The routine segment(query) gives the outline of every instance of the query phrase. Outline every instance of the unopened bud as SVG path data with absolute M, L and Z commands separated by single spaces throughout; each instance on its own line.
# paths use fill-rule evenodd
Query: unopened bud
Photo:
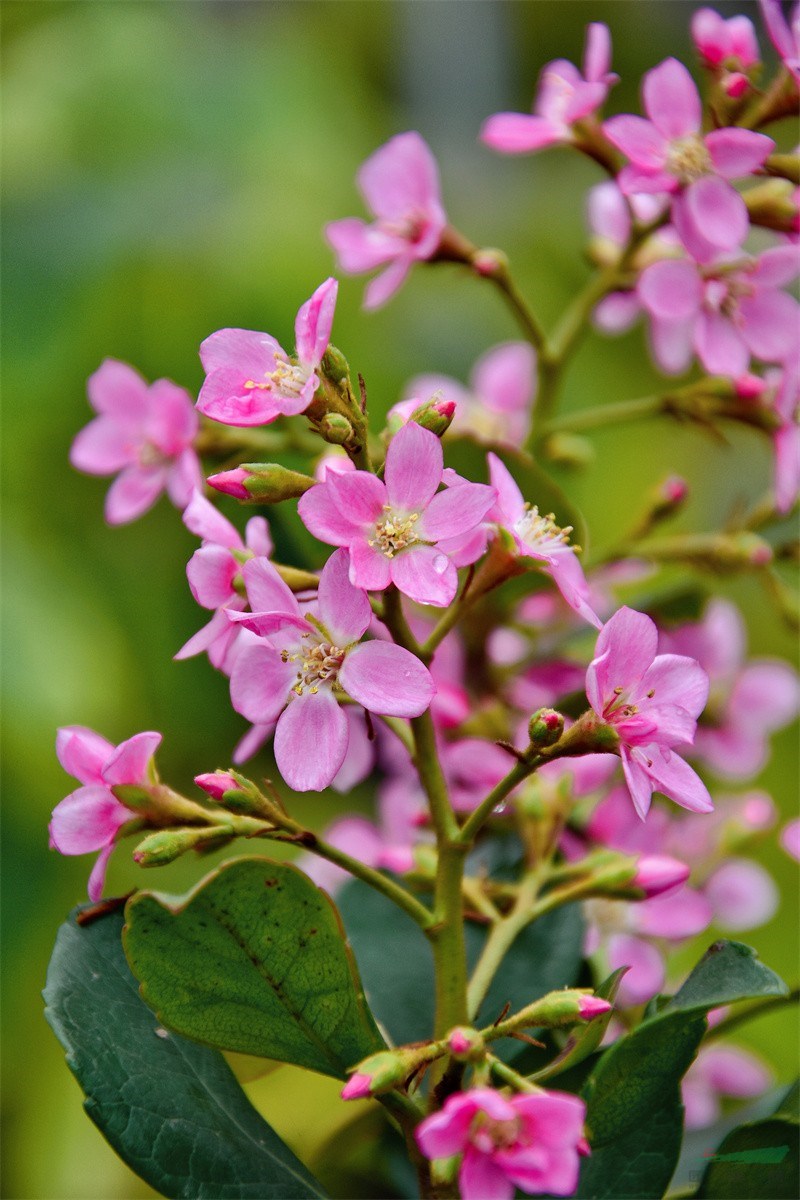
M 793 232 L 797 230 L 798 208 L 795 196 L 795 187 L 789 179 L 773 178 L 750 189 L 742 195 L 748 209 L 751 223 L 783 232 Z
M 459 1061 L 479 1061 L 485 1055 L 485 1044 L 484 1039 L 480 1032 L 469 1027 L 459 1026 L 450 1031 L 447 1038 L 447 1048 L 452 1057 Z
M 413 411 L 408 420 L 433 433 L 438 437 L 442 437 L 453 421 L 456 411 L 456 405 L 454 401 L 444 399 L 440 397 L 434 397 Z
M 141 867 L 148 867 L 164 865 L 173 861 L 189 850 L 202 847 L 209 842 L 223 841 L 235 835 L 231 827 L 216 827 L 187 828 L 171 830 L 162 830 L 149 835 L 137 847 L 133 854 L 133 858 Z
M 347 1100 L 352 1100 L 366 1098 L 371 1095 L 371 1076 L 356 1071 L 350 1078 L 340 1093 L 342 1099 Z
M 418 1048 L 400 1048 L 377 1053 L 359 1063 L 355 1071 L 341 1093 L 342 1099 L 356 1099 L 388 1091 L 402 1083 L 417 1067 L 441 1055 L 443 1051 L 441 1044 L 431 1043 Z
M 663 894 L 676 888 L 688 879 L 691 870 L 686 864 L 668 856 L 653 855 L 640 857 L 631 883 L 633 887 L 640 888 L 647 899 Z
M 352 440 L 354 436 L 353 426 L 343 414 L 329 411 L 322 419 L 319 425 L 319 430 L 324 440 L 331 444 L 338 445 L 344 445 Z
M 735 379 L 735 389 L 737 397 L 744 400 L 753 400 L 759 398 L 768 387 L 768 385 L 764 379 L 751 373 L 747 373 Z
M 240 785 L 233 776 L 225 772 L 217 771 L 217 772 L 201 774 L 194 778 L 194 782 L 204 791 L 215 800 L 221 801 L 226 791 L 235 790 L 240 790 Z
M 610 1010 L 611 1004 L 607 1001 L 577 989 L 568 989 L 550 993 L 492 1027 L 498 1036 L 505 1036 L 509 1031 L 537 1026 L 554 1027 L 573 1024 L 578 1020 L 589 1020 Z M 491 1030 L 485 1032 L 487 1037 L 491 1036 Z
M 340 350 L 330 343 L 322 359 L 321 367 L 323 374 L 329 378 L 333 383 L 338 383 L 348 378 L 350 373 L 348 361 Z
M 722 80 L 722 86 L 725 93 L 730 99 L 739 99 L 750 87 L 750 81 L 747 75 L 738 71 L 734 71 L 725 74 Z
M 302 497 L 314 484 L 313 478 L 277 464 L 243 464 L 238 468 L 209 477 L 208 483 L 217 490 L 250 503 L 276 503 L 289 499 Z
M 484 277 L 490 277 L 504 274 L 508 267 L 508 259 L 505 253 L 501 250 L 493 248 L 483 248 L 473 254 L 471 261 L 472 266 L 476 273 Z
M 579 1000 L 579 1015 L 586 1020 L 591 1020 L 598 1016 L 606 1013 L 610 1011 L 612 1007 L 610 1002 L 598 996 L 589 994 L 583 994 Z
M 528 734 L 531 745 L 538 748 L 550 746 L 559 741 L 564 729 L 564 718 L 562 714 L 551 708 L 541 708 L 531 716 L 528 727 Z

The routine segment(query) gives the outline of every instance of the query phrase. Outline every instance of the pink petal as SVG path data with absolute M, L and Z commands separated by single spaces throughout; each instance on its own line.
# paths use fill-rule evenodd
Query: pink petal
M 624 966 L 629 967 L 621 982 L 616 1002 L 621 1008 L 645 1003 L 659 993 L 664 984 L 666 976 L 664 963 L 660 953 L 655 947 L 639 938 L 623 934 L 612 936 L 608 944 L 608 958 L 609 966 L 612 971 Z
M 263 517 L 258 516 L 249 519 L 245 528 L 245 541 L 246 547 L 259 557 L 267 557 L 272 554 L 274 548 L 267 520 Z
M 325 484 L 316 486 L 328 488 L 340 513 L 344 515 L 351 526 L 358 530 L 371 526 L 380 519 L 387 501 L 387 487 L 375 476 L 365 471 L 355 471 L 348 473 L 336 474 L 330 477 Z M 311 489 L 301 498 L 300 506 L 306 498 L 316 491 L 316 487 Z M 358 534 L 351 533 L 351 539 Z
M 276 762 L 283 777 L 294 791 L 321 791 L 329 785 L 341 767 L 347 750 L 348 736 L 348 725 L 343 713 L 328 687 L 321 687 L 317 694 L 307 691 L 292 700 L 279 719 L 275 732 L 274 747 Z
M 225 609 L 228 620 L 238 627 L 243 627 L 263 638 L 271 639 L 276 649 L 283 649 L 287 636 L 291 645 L 297 645 L 298 630 L 301 635 L 309 632 L 309 623 L 301 616 L 282 611 L 250 612 L 233 611 Z
M 275 356 L 284 354 L 277 340 L 265 333 L 239 328 L 226 328 L 214 332 L 201 343 L 199 354 L 206 374 L 223 370 L 229 371 L 242 382 L 249 380 L 262 381 L 265 373 L 275 369 Z
M 342 647 L 358 640 L 368 627 L 372 616 L 369 600 L 365 591 L 352 585 L 349 578 L 350 555 L 346 549 L 340 548 L 331 555 L 321 573 L 318 592 L 319 617 L 337 646 Z
M 132 813 L 116 799 L 106 786 L 94 785 L 77 789 L 60 802 L 53 811 L 49 828 L 51 845 L 61 853 L 68 855 L 78 855 L 98 850 L 114 838 L 118 829 L 132 817 Z
M 603 123 L 603 131 L 610 142 L 629 158 L 630 162 L 638 169 L 650 173 L 658 172 L 663 168 L 666 161 L 668 147 L 663 136 L 651 122 L 634 115 L 620 115 L 609 119 Z
M 669 58 L 658 66 L 645 74 L 642 89 L 645 110 L 661 134 L 669 140 L 685 137 L 700 131 L 702 118 L 702 107 L 698 90 L 687 68 L 675 58 Z
M 484 122 L 479 135 L 482 142 L 498 152 L 512 154 L 530 153 L 565 140 L 566 131 L 563 125 L 555 123 L 547 117 L 509 112 L 502 112 L 493 115 Z
M 182 521 L 190 531 L 202 539 L 230 549 L 243 549 L 243 542 L 236 528 L 198 491 L 183 512 Z
M 550 556 L 547 569 L 566 602 L 574 611 L 595 628 L 601 629 L 603 624 L 591 604 L 591 591 L 578 558 L 571 547 L 565 547 L 559 552 L 554 553 Z
M 78 433 L 72 444 L 69 455 L 71 464 L 77 469 L 91 474 L 104 475 L 114 473 L 134 461 L 136 457 L 136 444 L 131 441 L 130 432 L 110 417 L 100 416 L 92 421 Z
M 800 488 L 800 427 L 792 423 L 779 429 L 774 436 L 775 470 L 775 501 L 777 510 L 782 514 L 788 513 L 797 499 Z
M 468 533 L 478 525 L 495 503 L 496 493 L 494 487 L 478 484 L 466 483 L 455 487 L 450 487 L 435 495 L 415 526 L 418 532 L 425 540 L 433 542 L 452 537 L 460 537 Z
M 642 272 L 637 289 L 639 298 L 647 310 L 656 318 L 669 321 L 683 321 L 696 315 L 703 298 L 702 286 L 696 267 L 688 261 L 664 260 L 651 265 Z
M 727 22 L 715 10 L 704 8 L 694 12 L 690 23 L 692 38 L 699 52 L 710 66 L 717 67 L 723 63 L 728 54 L 728 45 Z
M 228 609 L 223 609 L 214 614 L 210 621 L 193 635 L 173 656 L 175 660 L 179 661 L 210 650 L 215 643 L 227 643 L 236 637 L 236 630 L 232 628 L 227 616 Z
M 724 128 L 713 131 L 707 135 L 704 140 L 718 174 L 727 179 L 734 179 L 752 174 L 760 167 L 775 148 L 774 140 L 765 135 L 750 130 L 735 128 Z
M 203 478 L 200 462 L 193 449 L 187 447 L 173 462 L 167 473 L 166 489 L 170 500 L 178 509 L 184 510 L 197 490 L 203 486 Z
M 788 243 L 783 245 L 773 246 L 759 255 L 752 276 L 760 286 L 773 288 L 784 286 L 794 281 L 800 271 L 800 256 L 797 245 Z
M 422 513 L 433 497 L 442 478 L 443 454 L 440 440 L 431 432 L 412 422 L 402 427 L 392 440 L 387 453 L 385 469 L 386 490 L 389 503 L 394 510 L 403 513 L 417 512 Z
M 84 784 L 102 784 L 102 767 L 116 749 L 113 745 L 94 731 L 84 726 L 68 726 L 57 729 L 56 750 L 58 759 L 64 770 Z
M 463 1093 L 457 1093 L 448 1098 L 443 1109 L 428 1116 L 419 1124 L 415 1131 L 415 1137 L 420 1150 L 428 1159 L 445 1158 L 457 1154 L 465 1149 L 471 1124 L 479 1106 L 480 1092 L 488 1089 L 474 1089 Z
M 708 175 L 694 182 L 674 201 L 673 214 L 676 206 L 681 210 L 687 224 L 700 238 L 721 250 L 731 250 L 739 247 L 749 232 L 749 217 L 746 205 L 741 195 L 721 177 Z
M 610 180 L 590 188 L 587 199 L 587 221 L 593 233 L 608 240 L 617 246 L 623 246 L 630 236 L 631 218 L 629 207 L 616 183 Z
M 583 63 L 583 74 L 587 81 L 595 81 L 604 82 L 611 65 L 611 38 L 609 29 L 604 23 L 594 22 L 588 25 L 586 33 L 586 40 Z
M 367 225 L 363 220 L 356 218 L 347 218 L 329 223 L 325 229 L 326 239 L 336 253 L 340 269 L 349 274 L 356 274 L 373 269 L 393 259 L 404 252 L 405 246 L 402 237 L 388 234 L 379 227 Z
M 793 667 L 780 661 L 758 660 L 749 663 L 744 667 L 735 684 L 729 703 L 729 713 L 735 723 L 755 734 L 766 734 L 782 728 L 796 717 L 800 708 L 800 683 Z
M 400 591 L 418 603 L 447 607 L 455 597 L 458 585 L 458 577 L 455 567 L 447 556 L 435 547 L 417 544 L 399 553 L 389 563 L 392 581 Z
M 125 363 L 110 358 L 105 360 L 87 381 L 87 390 L 90 402 L 97 412 L 110 417 L 131 431 L 140 426 L 147 416 L 150 405 L 148 385 L 138 372 Z
M 647 936 L 660 937 L 676 941 L 695 936 L 705 930 L 711 922 L 714 914 L 710 903 L 704 895 L 688 887 L 684 887 L 663 897 L 657 897 L 635 905 L 633 909 L 633 921 L 637 931 Z
M 92 903 L 100 900 L 102 895 L 108 863 L 114 849 L 114 844 L 112 843 L 102 849 L 90 873 L 87 885 L 87 894 Z
M 660 707 L 671 705 L 678 705 L 696 719 L 705 707 L 709 689 L 709 679 L 707 674 L 696 660 L 678 655 L 666 654 L 657 656 L 642 678 L 637 690 L 635 702 L 643 705 L 650 704 Z
M 479 358 L 473 369 L 471 380 L 473 391 L 494 411 L 506 413 L 527 412 L 533 400 L 536 384 L 536 352 L 527 342 L 508 342 L 495 347 Z
M 672 321 L 653 319 L 650 328 L 650 339 L 653 356 L 662 370 L 669 375 L 682 374 L 688 367 L 692 359 L 694 320 Z
M 515 1192 L 514 1185 L 494 1159 L 470 1144 L 465 1152 L 459 1172 L 459 1189 L 462 1200 L 512 1200 Z
M 367 541 L 356 541 L 351 544 L 349 576 L 351 582 L 357 589 L 382 591 L 391 583 L 391 561 L 381 552 L 369 545 Z
M 656 655 L 658 640 L 658 633 L 654 622 L 644 614 L 623 606 L 607 621 L 596 642 L 595 658 L 587 670 L 587 693 L 594 708 L 598 712 L 597 703 L 601 706 L 598 715 L 613 696 L 615 687 L 626 688 L 639 681 L 653 662 Z
M 154 381 L 149 390 L 150 406 L 145 428 L 148 439 L 166 456 L 175 457 L 188 446 L 196 435 L 199 425 L 198 416 L 188 392 L 166 378 Z
M 623 745 L 621 749 L 621 759 L 625 781 L 636 812 L 640 819 L 644 820 L 649 812 L 654 785 L 646 766 L 646 758 L 636 749 L 631 751 Z
M 419 716 L 428 708 L 435 692 L 435 686 L 429 671 L 413 654 L 401 647 L 384 641 L 374 640 L 360 644 L 349 651 L 339 672 L 339 681 L 350 696 L 368 710 L 377 714 L 405 717 Z
M 398 258 L 368 284 L 365 290 L 363 307 L 367 311 L 374 311 L 383 305 L 401 286 L 405 280 L 413 264 L 414 256 L 407 254 L 403 257 Z
M 634 325 L 641 312 L 641 306 L 636 292 L 615 292 L 607 295 L 596 306 L 592 315 L 593 324 L 602 333 L 612 336 L 625 333 Z
M 108 786 L 123 785 L 145 785 L 149 783 L 150 769 L 150 761 L 161 743 L 162 737 L 161 733 L 147 731 L 136 735 L 120 744 L 107 762 L 103 770 L 103 779 Z
M 754 1055 L 741 1047 L 717 1045 L 704 1046 L 701 1052 L 703 1069 L 712 1086 L 718 1091 L 728 1096 L 740 1098 L 749 1098 L 758 1096 L 772 1084 L 774 1077 L 770 1069 Z
M 390 221 L 404 217 L 412 210 L 437 211 L 440 205 L 440 192 L 438 170 L 435 158 L 427 144 L 417 132 L 412 131 L 395 136 L 373 154 L 361 167 L 358 174 L 358 183 L 368 205 L 379 218 Z
M 268 724 L 276 719 L 285 705 L 296 676 L 295 667 L 290 663 L 284 663 L 278 651 L 266 643 L 260 642 L 244 647 L 237 656 L 231 676 L 231 701 L 234 709 L 255 724 Z
M 337 546 L 347 546 L 358 536 L 363 527 L 350 519 L 346 509 L 342 509 L 330 487 L 331 476 L 324 483 L 316 485 L 308 490 L 300 499 L 298 505 L 298 513 L 309 531 L 321 541 Z
M 761 865 L 751 860 L 739 858 L 731 858 L 724 862 L 712 875 L 705 885 L 705 894 L 713 909 L 716 922 L 724 931 L 737 932 L 757 928 L 771 919 L 776 913 L 779 903 L 779 893 L 773 878 Z
M 240 568 L 228 549 L 217 545 L 205 545 L 195 552 L 187 565 L 187 576 L 192 594 L 197 603 L 209 609 L 216 609 L 224 605 L 235 595 L 233 581 Z
M 696 812 L 713 812 L 713 803 L 705 785 L 691 767 L 678 754 L 655 745 L 647 748 L 653 764 L 647 768 L 656 789 L 681 806 Z
M 347 753 L 341 768 L 331 782 L 331 786 L 340 793 L 347 794 L 358 784 L 364 780 L 373 768 L 375 761 L 375 745 L 368 735 L 364 714 L 350 705 L 343 709 L 348 724 L 349 736 Z
M 735 378 L 745 372 L 749 364 L 750 356 L 749 351 L 738 329 L 730 319 L 720 313 L 703 311 L 699 316 L 695 330 L 695 345 L 698 356 L 708 373 L 723 375 Z
M 339 283 L 333 278 L 328 278 L 301 307 L 298 312 L 295 324 L 296 347 L 299 360 L 306 368 L 314 370 L 318 367 L 329 344 Z
M 106 496 L 105 505 L 105 517 L 108 523 L 113 525 L 127 523 L 139 517 L 153 505 L 163 490 L 166 482 L 165 471 L 162 467 L 145 469 L 135 466 L 124 469 L 111 486 Z
M 739 311 L 742 321 L 742 334 L 751 352 L 762 360 L 780 362 L 793 354 L 797 344 L 797 334 L 800 327 L 800 307 L 795 299 L 787 293 L 764 289 L 751 296 L 744 296 L 739 303 Z
M 499 523 L 508 528 L 512 528 L 525 512 L 524 499 L 520 490 L 509 470 L 502 461 L 491 451 L 487 456 L 491 486 L 497 490 L 497 504 L 491 515 Z
M 243 564 L 242 572 L 248 597 L 252 610 L 256 612 L 277 612 L 289 614 L 298 617 L 302 616 L 297 599 L 271 562 L 266 557 L 256 557 Z

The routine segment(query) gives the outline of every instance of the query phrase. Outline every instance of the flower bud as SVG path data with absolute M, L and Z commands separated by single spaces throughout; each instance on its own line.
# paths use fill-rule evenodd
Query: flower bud
M 459 1026 L 451 1030 L 447 1037 L 447 1048 L 452 1057 L 461 1062 L 479 1061 L 485 1055 L 485 1045 L 483 1037 L 480 1032 L 469 1027 Z
M 347 379 L 350 372 L 348 362 L 343 353 L 333 345 L 329 344 L 321 363 L 322 373 L 335 384 Z
M 286 499 L 299 498 L 315 484 L 313 478 L 276 464 L 243 464 L 238 468 L 209 477 L 208 483 L 217 490 L 249 503 L 277 503 Z
M 235 790 L 240 790 L 240 785 L 232 775 L 219 771 L 211 773 L 200 774 L 194 778 L 194 782 L 203 790 L 216 801 L 221 801 L 226 791 Z
M 612 1006 L 608 1001 L 577 989 L 566 989 L 562 991 L 551 992 L 484 1032 L 488 1036 L 506 1036 L 510 1031 L 537 1026 L 553 1027 L 572 1024 L 579 1020 L 590 1020 L 610 1010 Z
M 579 1014 L 583 1019 L 590 1020 L 611 1010 L 612 1006 L 610 1002 L 596 995 L 582 994 L 579 1000 Z
M 417 408 L 408 419 L 438 436 L 442 437 L 452 423 L 456 410 L 456 405 L 454 401 L 444 399 L 439 396 L 435 396 Z
M 642 889 L 646 898 L 651 898 L 672 890 L 687 880 L 690 873 L 689 867 L 678 860 L 667 856 L 647 855 L 639 858 L 635 873 L 631 881 L 632 886 Z
M 357 1099 L 387 1091 L 401 1084 L 417 1067 L 441 1055 L 443 1051 L 441 1044 L 430 1043 L 426 1046 L 415 1048 L 401 1047 L 395 1050 L 380 1052 L 360 1062 L 341 1093 L 343 1099 Z
M 192 827 L 170 830 L 162 830 L 149 835 L 139 844 L 133 854 L 133 859 L 142 867 L 160 866 L 171 862 L 189 850 L 204 847 L 210 842 L 224 841 L 234 836 L 232 827 Z
M 340 1093 L 342 1099 L 347 1100 L 362 1099 L 371 1095 L 371 1076 L 356 1071 L 350 1078 Z
M 562 714 L 551 708 L 541 708 L 531 716 L 528 727 L 528 734 L 531 745 L 538 748 L 552 745 L 559 741 L 564 729 L 564 718 Z

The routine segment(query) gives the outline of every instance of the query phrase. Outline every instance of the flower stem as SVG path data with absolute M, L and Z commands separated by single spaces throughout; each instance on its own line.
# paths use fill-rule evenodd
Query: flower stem
M 517 1091 L 527 1093 L 542 1093 L 544 1089 L 537 1086 L 492 1054 L 487 1054 L 487 1059 L 492 1071 L 506 1083 L 510 1085 Z
M 535 869 L 526 875 L 521 884 L 513 909 L 495 924 L 488 936 L 468 985 L 468 1020 L 475 1019 L 501 963 L 517 936 L 533 919 L 535 898 L 540 884 L 540 871 Z
M 471 846 L 482 826 L 494 810 L 508 795 L 514 788 L 534 772 L 540 763 L 539 758 L 528 762 L 518 761 L 512 769 L 488 794 L 480 804 L 470 815 L 462 827 L 457 839 L 466 846 Z
M 592 408 L 564 416 L 545 425 L 541 432 L 542 438 L 560 432 L 580 433 L 593 429 L 628 421 L 660 415 L 669 410 L 668 397 L 661 395 L 652 395 Z

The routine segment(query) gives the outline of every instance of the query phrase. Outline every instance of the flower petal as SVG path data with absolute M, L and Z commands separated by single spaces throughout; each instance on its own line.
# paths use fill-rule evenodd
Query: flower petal
M 340 548 L 331 555 L 321 573 L 318 592 L 318 606 L 320 619 L 337 646 L 342 647 L 358 640 L 368 627 L 372 614 L 368 597 L 365 591 L 353 585 L 349 579 L 350 556 L 346 549 Z
M 348 725 L 343 712 L 328 687 L 321 687 L 317 694 L 307 691 L 292 700 L 279 719 L 275 732 L 274 747 L 276 762 L 285 780 L 294 791 L 321 791 L 329 785 L 341 767 L 346 754 L 348 741 Z
M 295 324 L 296 347 L 299 360 L 308 369 L 315 370 L 320 364 L 329 344 L 338 290 L 338 281 L 330 276 L 299 309 Z
M 103 770 L 103 779 L 108 786 L 122 785 L 142 785 L 149 782 L 149 771 L 150 761 L 161 743 L 162 735 L 157 732 L 150 731 L 137 734 L 120 744 L 107 762 Z
M 146 469 L 133 466 L 124 469 L 111 486 L 106 496 L 105 505 L 105 517 L 107 522 L 113 525 L 127 523 L 139 517 L 151 507 L 164 489 L 166 481 L 165 471 L 162 467 Z
M 611 936 L 608 945 L 608 956 L 609 968 L 613 971 L 627 965 L 629 969 L 621 980 L 617 1001 L 621 1008 L 645 1003 L 660 992 L 666 978 L 664 963 L 661 955 L 655 947 L 640 938 L 623 934 Z
M 365 708 L 379 715 L 407 717 L 419 716 L 429 707 L 436 689 L 429 671 L 417 657 L 404 648 L 388 642 L 374 640 L 360 644 L 349 651 L 339 672 L 339 681 L 348 694 Z
M 496 493 L 494 487 L 472 483 L 465 483 L 447 488 L 434 496 L 416 524 L 417 531 L 426 540 L 434 542 L 453 537 L 461 537 L 477 527 L 495 503 Z
M 399 553 L 389 563 L 392 582 L 406 595 L 418 603 L 447 608 L 454 598 L 458 587 L 457 571 L 450 559 L 434 546 L 417 544 Z
M 71 464 L 77 469 L 91 474 L 105 475 L 117 472 L 136 459 L 136 444 L 131 442 L 130 432 L 109 416 L 99 416 L 93 420 L 78 433 L 72 444 L 69 457 Z
M 730 127 L 716 130 L 709 133 L 704 140 L 718 174 L 727 179 L 733 179 L 750 175 L 760 168 L 775 148 L 773 139 L 763 134 L 749 130 Z
M 655 126 L 664 137 L 671 140 L 684 137 L 700 131 L 702 118 L 702 106 L 697 88 L 687 68 L 675 58 L 670 58 L 645 74 L 642 89 L 645 110 Z
M 51 845 L 61 853 L 68 855 L 78 855 L 98 850 L 112 840 L 118 829 L 134 815 L 114 797 L 107 786 L 95 785 L 77 789 L 60 802 L 53 811 L 49 828 Z
M 749 232 L 749 214 L 742 196 L 725 180 L 717 176 L 706 176 L 693 183 L 674 201 L 673 210 L 677 206 L 682 210 L 686 223 L 700 238 L 721 250 L 731 250 L 739 247 Z
M 667 144 L 664 137 L 650 121 L 635 115 L 625 114 L 609 118 L 603 125 L 603 131 L 610 142 L 626 155 L 634 167 L 647 172 L 657 172 L 664 166 L 667 156 Z
M 391 581 L 391 567 L 390 560 L 366 541 L 356 541 L 351 544 L 349 574 L 350 581 L 356 588 L 380 591 L 388 587 Z
M 226 519 L 200 492 L 196 492 L 182 514 L 183 522 L 192 533 L 206 541 L 232 549 L 243 549 L 242 538 L 231 522 Z
M 295 681 L 296 673 L 292 663 L 283 663 L 280 653 L 264 641 L 244 647 L 236 658 L 230 681 L 231 701 L 234 709 L 255 724 L 268 724 L 276 719 L 287 702 L 290 690 Z
M 57 729 L 56 752 L 58 759 L 64 770 L 84 784 L 102 784 L 102 768 L 116 749 L 109 741 L 87 727 L 79 726 L 68 726 Z
M 759 864 L 751 860 L 730 857 L 712 875 L 705 885 L 705 894 L 713 909 L 716 923 L 725 931 L 736 932 L 757 928 L 769 921 L 777 911 L 779 903 L 778 889 L 771 875 Z
M 479 137 L 484 144 L 501 153 L 514 154 L 530 153 L 565 140 L 567 131 L 563 125 L 553 122 L 548 117 L 510 112 L 501 112 L 493 115 L 484 122 Z
M 386 492 L 390 506 L 399 513 L 423 512 L 432 499 L 441 481 L 443 466 L 443 454 L 440 440 L 436 435 L 413 422 L 409 422 L 401 428 L 392 440 L 387 453 L 385 469 Z
M 276 612 L 287 613 L 299 618 L 302 614 L 296 598 L 289 587 L 281 577 L 272 563 L 266 557 L 256 557 L 243 564 L 242 572 L 249 601 L 253 612 Z

